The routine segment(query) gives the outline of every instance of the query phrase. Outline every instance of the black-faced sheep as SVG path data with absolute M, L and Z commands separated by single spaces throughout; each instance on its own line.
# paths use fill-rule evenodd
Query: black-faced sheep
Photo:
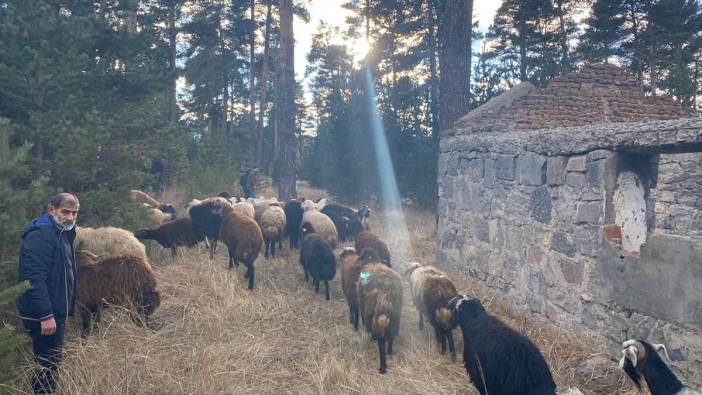
M 464 341 L 463 359 L 466 370 L 475 387 L 481 395 L 500 395 L 517 394 L 534 395 L 555 394 L 556 386 L 548 366 L 537 346 L 530 340 L 495 317 L 487 313 L 479 300 L 462 295 L 458 295 L 449 302 L 448 307 L 454 310 L 456 319 L 461 328 Z
M 212 259 L 216 251 L 217 243 L 220 231 L 221 221 L 221 217 L 214 213 L 215 206 L 224 205 L 230 205 L 229 201 L 221 197 L 207 198 L 196 205 L 192 206 L 189 210 L 193 231 L 198 239 L 206 239 L 209 243 L 209 255 Z
M 134 234 L 138 239 L 149 240 L 156 240 L 163 248 L 170 248 L 174 257 L 177 253 L 177 246 L 193 247 L 205 237 L 198 237 L 193 230 L 190 217 L 184 217 L 182 218 L 167 222 L 156 228 L 152 229 L 141 229 Z
M 423 330 L 423 317 L 426 316 L 435 331 L 435 337 L 441 348 L 441 355 L 445 354 L 447 341 L 451 355 L 455 361 L 455 350 L 452 330 L 456 327 L 456 323 L 453 319 L 453 310 L 447 307 L 449 301 L 458 295 L 455 285 L 445 273 L 431 266 L 423 266 L 416 262 L 410 264 L 407 269 L 413 301 L 419 313 L 419 328 Z
M 319 289 L 320 281 L 324 281 L 326 286 L 325 299 L 330 301 L 329 281 L 334 278 L 336 271 L 336 260 L 332 248 L 320 234 L 312 233 L 305 236 L 302 242 L 300 250 L 300 262 L 303 268 L 305 276 L 306 283 L 311 275 L 315 288 L 315 292 L 319 293 Z
M 74 245 L 77 249 L 90 251 L 102 256 L 129 255 L 135 255 L 146 259 L 145 246 L 130 232 L 124 229 L 113 227 L 101 227 L 97 228 L 83 227 L 77 227 Z
M 355 238 L 355 249 L 361 252 L 366 249 L 369 248 L 373 249 L 379 253 L 382 260 L 387 266 L 391 267 L 391 263 L 390 254 L 389 250 L 387 246 L 379 237 L 372 233 L 368 231 L 364 231 L 357 234 Z
M 237 213 L 233 209 L 228 203 L 227 205 L 220 205 L 215 208 L 217 214 L 221 216 L 222 220 L 219 237 L 228 248 L 229 256 L 229 264 L 228 268 L 230 269 L 242 262 L 247 269 L 245 278 L 248 278 L 248 290 L 254 289 L 254 275 L 255 271 L 254 264 L 263 244 L 263 238 L 261 230 L 258 224 L 252 219 Z
M 402 282 L 400 276 L 392 269 L 380 263 L 371 263 L 364 266 L 360 273 L 357 284 L 360 312 L 365 330 L 372 335 L 372 339 L 378 342 L 380 361 L 379 373 L 383 374 L 387 372 L 386 353 L 386 344 L 388 355 L 393 353 L 393 342 L 399 331 L 402 306 Z
M 298 200 L 290 200 L 284 205 L 284 210 L 286 217 L 286 228 L 289 240 L 290 249 L 299 248 L 300 238 L 301 240 L 300 229 L 302 224 L 302 220 L 304 212 L 302 208 L 302 202 Z
M 641 390 L 641 378 L 644 378 L 652 395 L 699 395 L 701 394 L 684 385 L 674 374 L 658 354 L 658 351 L 663 351 L 665 356 L 669 360 L 666 348 L 661 344 L 651 344 L 642 340 L 635 340 L 631 339 L 626 341 L 622 345 L 623 349 L 622 352 L 623 356 L 619 363 L 619 367 L 624 370 L 637 387 Z
M 350 239 L 363 230 L 363 226 L 361 222 L 361 218 L 355 209 L 343 205 L 332 203 L 327 203 L 320 211 L 331 218 L 338 232 L 339 238 L 340 240 L 345 241 Z
M 176 213 L 175 208 L 170 204 L 163 204 L 141 191 L 137 190 L 130 190 L 130 196 L 131 200 L 135 203 L 141 203 L 146 204 L 151 207 L 158 209 L 164 213 L 171 214 L 175 217 Z
M 261 230 L 264 238 L 265 248 L 265 258 L 269 258 L 269 251 L 272 256 L 275 257 L 275 247 L 276 241 L 279 245 L 279 249 L 282 249 L 282 241 L 286 224 L 286 219 L 284 211 L 280 204 L 281 203 L 272 203 L 261 216 Z
M 340 255 L 341 279 L 342 289 L 349 308 L 350 323 L 354 326 L 354 330 L 358 330 L 359 322 L 359 308 L 357 284 L 361 270 L 367 263 L 376 263 L 380 262 L 380 258 L 377 252 L 371 249 L 366 249 L 360 257 L 353 247 L 345 247 Z
M 135 308 L 140 319 L 145 321 L 160 304 L 160 296 L 156 288 L 155 274 L 150 264 L 146 258 L 133 255 L 122 255 L 99 258 L 85 250 L 79 254 L 79 260 L 77 294 L 77 303 L 82 321 L 82 335 L 87 335 L 93 318 L 98 321 L 101 308 L 106 305 L 116 305 L 131 309 Z M 136 323 L 141 321 L 134 316 Z

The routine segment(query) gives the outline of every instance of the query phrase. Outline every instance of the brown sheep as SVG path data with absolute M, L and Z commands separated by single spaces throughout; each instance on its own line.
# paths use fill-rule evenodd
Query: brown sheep
M 359 279 L 357 283 L 360 312 L 365 330 L 372 334 L 372 339 L 377 341 L 380 355 L 380 366 L 379 371 L 382 375 L 387 372 L 386 355 L 386 343 L 388 354 L 392 354 L 393 342 L 399 331 L 402 306 L 402 281 L 399 275 L 392 269 L 380 263 L 371 263 L 364 266 L 359 275 Z
M 379 254 L 371 249 L 366 249 L 360 257 L 353 247 L 345 247 L 340 255 L 341 269 L 341 277 L 342 289 L 348 305 L 350 314 L 350 322 L 353 326 L 354 330 L 358 330 L 359 322 L 359 309 L 357 283 L 360 273 L 365 264 L 369 263 L 380 262 Z
M 137 323 L 144 321 L 160 305 L 160 296 L 156 288 L 155 274 L 147 258 L 131 255 L 122 255 L 99 258 L 87 251 L 82 251 L 79 255 L 78 281 L 77 292 L 77 304 L 82 320 L 82 332 L 84 336 L 88 334 L 92 319 L 99 320 L 101 308 L 106 305 L 116 305 L 131 309 L 135 307 L 137 316 L 131 315 Z
M 231 269 L 240 262 L 246 266 L 247 270 L 245 278 L 248 278 L 248 289 L 251 290 L 254 286 L 254 262 L 257 258 L 263 244 L 263 238 L 261 230 L 258 224 L 252 219 L 237 213 L 233 209 L 229 204 L 216 207 L 217 214 L 221 216 L 222 220 L 219 238 L 227 246 L 229 254 L 229 269 Z
M 364 231 L 357 234 L 355 238 L 355 247 L 356 251 L 362 252 L 367 248 L 375 249 L 374 250 L 379 253 L 382 260 L 388 267 L 392 267 L 391 263 L 390 254 L 389 250 L 386 244 L 377 236 L 369 231 Z
M 130 190 L 130 197 L 133 203 L 138 203 L 145 204 L 153 208 L 159 209 L 164 213 L 171 214 L 175 216 L 176 212 L 174 207 L 170 204 L 163 204 L 151 197 L 147 194 L 141 191 L 137 190 Z
M 260 223 L 265 245 L 265 258 L 269 258 L 269 250 L 273 257 L 275 257 L 275 245 L 277 241 L 280 249 L 282 249 L 282 241 L 286 224 L 286 216 L 280 203 L 272 203 L 264 212 L 261 216 Z
M 448 302 L 458 295 L 455 285 L 445 273 L 431 266 L 423 266 L 418 263 L 410 263 L 407 272 L 409 279 L 413 301 L 419 313 L 419 330 L 423 329 L 423 317 L 426 316 L 434 329 L 437 342 L 441 345 L 441 354 L 445 355 L 447 340 L 452 359 L 455 361 L 456 355 L 452 330 L 457 326 L 453 319 L 453 310 L 448 308 Z

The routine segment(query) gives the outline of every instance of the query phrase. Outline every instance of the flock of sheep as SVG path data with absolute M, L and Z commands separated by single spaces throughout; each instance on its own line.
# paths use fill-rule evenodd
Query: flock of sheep
M 233 197 L 226 193 L 202 200 L 193 199 L 187 206 L 188 215 L 178 218 L 172 205 L 162 204 L 140 191 L 132 191 L 132 201 L 148 206 L 152 227 L 133 233 L 117 228 L 78 228 L 76 244 L 79 255 L 78 307 L 82 318 L 84 335 L 88 333 L 92 319 L 98 319 L 101 307 L 106 304 L 130 306 L 137 322 L 143 322 L 160 303 L 154 272 L 139 239 L 156 241 L 175 255 L 178 247 L 192 247 L 204 241 L 213 257 L 219 239 L 228 247 L 229 270 L 241 263 L 245 266 L 249 289 L 254 289 L 254 263 L 263 250 L 266 259 L 276 254 L 276 243 L 281 250 L 284 236 L 288 236 L 290 249 L 299 248 L 301 265 L 307 282 L 311 276 L 316 293 L 324 281 L 326 301 L 330 299 L 329 283 L 335 276 L 339 265 L 343 293 L 348 304 L 350 324 L 358 331 L 360 322 L 378 346 L 380 374 L 387 372 L 386 354 L 393 354 L 393 343 L 399 332 L 403 300 L 402 276 L 392 267 L 389 247 L 369 229 L 368 221 L 371 211 L 365 205 L 358 210 L 323 199 L 316 202 L 302 199 L 280 202 L 275 199 L 246 199 Z M 424 316 L 430 322 L 443 356 L 448 346 L 452 361 L 456 358 L 453 329 L 460 328 L 463 339 L 463 361 L 470 380 L 480 394 L 556 394 L 556 386 L 547 363 L 536 345 L 529 339 L 487 312 L 478 300 L 458 293 L 456 286 L 445 273 L 433 267 L 410 262 L 403 274 L 407 277 L 412 300 L 419 314 L 419 329 L 423 327 Z M 639 340 L 624 342 L 620 366 L 637 386 L 645 379 L 652 394 L 698 394 L 678 380 L 656 351 L 666 348 Z M 343 247 L 338 260 L 334 252 L 340 242 L 353 241 L 353 247 Z

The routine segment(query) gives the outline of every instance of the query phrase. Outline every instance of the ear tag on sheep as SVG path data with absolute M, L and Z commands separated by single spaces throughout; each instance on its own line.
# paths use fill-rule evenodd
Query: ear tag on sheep
M 361 272 L 359 276 L 360 283 L 365 286 L 366 285 L 367 285 L 370 280 L 370 273 L 368 272 Z

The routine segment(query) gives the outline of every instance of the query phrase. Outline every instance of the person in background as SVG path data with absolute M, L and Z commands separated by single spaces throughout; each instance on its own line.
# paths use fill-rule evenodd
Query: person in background
M 259 171 L 259 168 L 255 166 L 243 174 L 240 179 L 240 184 L 242 188 L 245 198 L 256 198 L 256 191 L 257 179 Z
M 34 355 L 41 368 L 36 371 L 32 378 L 32 388 L 35 394 L 47 394 L 54 393 L 56 386 L 57 370 L 61 357 L 66 319 L 73 315 L 76 295 L 77 271 L 73 242 L 76 234 L 74 229 L 79 209 L 79 202 L 76 196 L 68 193 L 61 193 L 52 197 L 48 203 L 47 212 L 32 222 L 23 233 L 19 262 L 19 282 L 28 280 L 31 287 L 20 295 L 17 301 L 18 312 L 31 339 Z

